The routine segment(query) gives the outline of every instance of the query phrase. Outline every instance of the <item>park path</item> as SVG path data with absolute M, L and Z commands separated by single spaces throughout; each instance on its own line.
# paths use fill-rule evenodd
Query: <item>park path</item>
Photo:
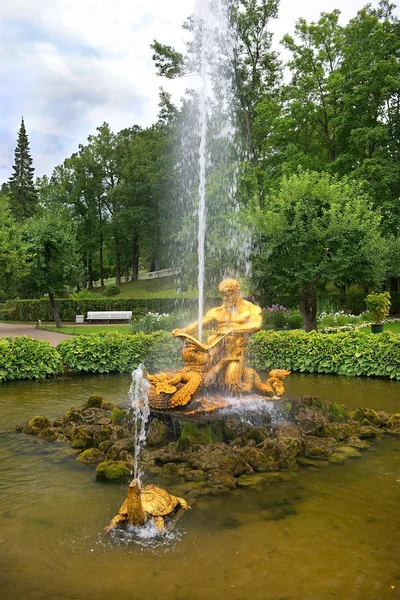
M 70 337 L 70 335 L 36 329 L 35 325 L 22 324 L 0 323 L 0 337 L 10 336 L 13 337 L 18 337 L 27 336 L 31 338 L 47 341 L 53 346 L 57 346 L 62 341 Z

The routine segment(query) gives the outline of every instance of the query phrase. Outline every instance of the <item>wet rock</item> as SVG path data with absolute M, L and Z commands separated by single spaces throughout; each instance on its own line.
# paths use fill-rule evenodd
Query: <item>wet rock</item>
M 166 442 L 167 438 L 168 430 L 167 426 L 161 420 L 157 419 L 153 419 L 150 423 L 148 427 L 147 434 L 147 444 L 150 446 L 157 446 L 161 445 Z
M 48 440 L 49 441 L 55 441 L 58 437 L 59 434 L 57 429 L 53 427 L 49 427 L 49 428 L 42 429 L 38 435 L 39 438 Z
M 97 425 L 106 426 L 111 424 L 111 419 L 107 417 L 102 417 L 104 418 L 100 418 L 97 422 Z
M 234 441 L 235 445 L 245 445 L 250 440 L 254 440 L 258 444 L 260 443 L 269 436 L 269 430 L 265 427 L 255 427 L 247 423 L 246 423 L 232 419 L 226 420 L 223 425 L 224 429 L 224 439 L 227 441 Z
M 161 472 L 161 476 L 164 477 L 174 478 L 179 476 L 179 471 L 178 467 L 176 463 L 166 463 L 162 468 Z
M 210 424 L 184 422 L 182 426 L 181 439 L 186 438 L 193 444 L 208 445 L 213 444 L 216 440 L 213 430 Z
M 278 465 L 273 457 L 261 451 L 260 449 L 248 447 L 240 453 L 245 463 L 249 464 L 254 471 L 258 472 L 262 472 L 274 470 L 278 468 Z
M 377 428 L 370 426 L 362 426 L 359 431 L 358 436 L 360 439 L 373 439 L 377 437 L 377 436 L 380 432 Z
M 342 441 L 347 439 L 350 437 L 357 436 L 361 429 L 361 425 L 356 421 L 352 421 L 347 423 L 331 423 L 325 428 L 324 432 L 327 437 L 332 437 L 338 441 Z
M 321 414 L 316 410 L 309 408 L 301 408 L 295 418 L 295 421 L 299 427 L 300 431 L 303 435 L 312 436 L 318 436 L 323 435 L 325 430 L 329 423 L 329 421 Z
M 381 420 L 380 416 L 378 412 L 371 409 L 361 408 L 357 408 L 351 415 L 352 419 L 358 421 L 363 425 L 369 426 L 370 425 L 377 426 L 381 425 Z
M 112 427 L 108 425 L 104 425 L 104 426 L 96 428 L 93 433 L 93 438 L 95 446 L 99 446 L 105 441 L 111 440 L 113 436 L 113 427 Z
M 171 462 L 176 463 L 185 463 L 187 457 L 181 453 L 175 452 L 167 452 L 159 451 L 159 453 L 153 455 L 154 461 L 156 465 L 162 466 L 167 463 Z
M 225 492 L 225 488 L 231 489 L 235 489 L 237 483 L 237 479 L 231 475 L 223 471 L 214 471 L 208 474 L 208 482 L 210 486 L 214 488 L 217 487 L 223 487 Z
M 77 461 L 84 464 L 98 464 L 104 461 L 105 457 L 105 453 L 96 448 L 91 448 L 84 451 L 77 456 Z
M 322 468 L 325 466 L 329 465 L 329 464 L 328 460 L 317 460 L 309 458 L 307 458 L 303 456 L 299 456 L 296 460 L 297 460 L 298 464 L 304 466 L 309 467 Z
M 183 475 L 188 482 L 193 482 L 191 481 L 197 482 L 204 481 L 206 477 L 206 475 L 205 471 L 198 469 L 200 470 L 195 470 L 183 471 Z
M 79 423 L 83 422 L 83 409 L 81 409 L 73 407 L 68 411 L 66 412 L 65 416 L 68 422 Z
M 107 461 L 99 464 L 97 467 L 95 472 L 96 480 L 100 482 L 112 481 L 113 482 L 123 482 L 131 477 L 131 468 L 129 464 L 125 462 L 121 461 Z
M 329 463 L 336 464 L 342 464 L 346 461 L 348 457 L 344 454 L 343 453 L 333 452 L 329 457 L 328 459 Z
M 340 445 L 336 447 L 335 452 L 337 454 L 344 454 L 346 457 L 351 458 L 358 458 L 362 457 L 362 455 L 360 451 L 356 448 L 346 445 Z
M 305 446 L 304 453 L 306 457 L 314 459 L 326 459 L 333 451 L 336 446 L 336 441 L 333 437 L 323 438 L 311 436 L 307 436 L 305 440 Z
M 83 449 L 91 447 L 94 443 L 93 438 L 91 434 L 93 432 L 93 428 L 90 426 L 82 426 L 76 428 L 73 433 L 71 440 L 71 447 L 77 449 Z
M 367 448 L 371 445 L 366 440 L 362 440 L 357 437 L 350 437 L 350 438 L 346 440 L 347 447 L 348 446 L 354 448 L 365 449 L 363 448 Z
M 103 403 L 104 397 L 100 394 L 91 394 L 88 399 L 84 406 L 84 408 L 101 408 Z
M 400 413 L 397 413 L 390 416 L 386 423 L 386 426 L 390 433 L 400 433 Z
M 125 460 L 127 455 L 134 452 L 134 443 L 133 439 L 127 439 L 119 440 L 114 443 L 108 450 L 107 455 L 107 461 L 118 461 Z
M 99 450 L 100 450 L 106 454 L 107 454 L 109 450 L 114 444 L 115 443 L 114 440 L 105 440 L 98 445 Z
M 103 410 L 111 412 L 114 408 L 115 406 L 111 401 L 103 400 L 102 406 L 101 407 Z
M 244 474 L 240 476 L 237 480 L 237 486 L 243 488 L 252 488 L 261 489 L 264 484 L 265 480 L 262 474 L 256 473 L 251 474 Z
M 70 442 L 69 438 L 68 438 L 61 433 L 57 436 L 56 441 L 62 443 L 68 443 Z
M 36 434 L 45 429 L 51 427 L 51 422 L 44 416 L 34 416 L 25 427 L 24 430 L 25 433 L 31 433 Z
M 117 408 L 119 407 L 114 407 L 112 411 L 110 416 L 111 422 L 115 425 L 122 425 L 125 421 L 127 415 L 127 411 Z
M 174 445 L 173 449 L 174 449 L 178 452 L 184 452 L 192 449 L 193 445 L 189 437 L 180 437 Z

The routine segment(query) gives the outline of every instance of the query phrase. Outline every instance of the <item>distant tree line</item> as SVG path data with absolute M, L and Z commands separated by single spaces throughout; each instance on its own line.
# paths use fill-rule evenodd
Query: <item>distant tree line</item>
M 272 46 L 271 21 L 279 16 L 279 0 L 226 0 L 238 40 L 233 67 L 236 92 L 235 108 L 242 148 L 237 190 L 245 225 L 253 232 L 252 284 L 254 291 L 268 288 L 272 294 L 298 293 L 306 328 L 315 328 L 316 294 L 331 283 L 343 291 L 354 283 L 366 288 L 398 290 L 400 274 L 400 23 L 394 12 L 395 6 L 383 0 L 376 9 L 367 4 L 345 26 L 339 25 L 339 10 L 322 14 L 317 22 L 298 21 L 293 35 L 285 35 L 281 43 L 292 57 L 285 66 Z M 6 296 L 35 297 L 48 292 L 50 299 L 68 286 L 89 287 L 114 275 L 117 283 L 137 278 L 140 264 L 151 270 L 171 266 L 171 257 L 179 248 L 187 224 L 179 209 L 179 193 L 174 173 L 180 123 L 194 101 L 189 93 L 180 109 L 172 104 L 170 96 L 161 89 L 158 121 L 148 129 L 135 125 L 114 133 L 105 122 L 62 165 L 56 166 L 51 177 L 44 176 L 34 181 L 32 161 L 24 120 L 18 133 L 13 172 L 0 194 L 0 288 Z M 194 44 L 189 44 L 185 55 L 157 41 L 152 45 L 158 75 L 169 78 L 181 77 L 195 68 Z M 226 164 L 219 164 L 211 180 L 211 204 L 218 202 L 219 184 L 227 179 Z M 223 230 L 216 231 L 212 240 L 217 246 L 228 247 Z M 209 256 L 214 276 L 225 264 Z M 190 18 L 184 27 L 190 29 Z

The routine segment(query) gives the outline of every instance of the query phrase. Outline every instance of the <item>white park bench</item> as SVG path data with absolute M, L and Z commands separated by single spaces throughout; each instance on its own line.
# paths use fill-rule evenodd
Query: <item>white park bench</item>
M 124 320 L 128 322 L 130 321 L 132 315 L 132 311 L 91 311 L 87 313 L 87 321 L 91 322 L 95 320 L 105 320 L 109 322 L 111 320 Z

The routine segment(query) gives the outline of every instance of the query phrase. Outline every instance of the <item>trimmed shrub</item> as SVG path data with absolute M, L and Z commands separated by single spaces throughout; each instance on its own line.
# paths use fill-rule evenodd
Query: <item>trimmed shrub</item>
M 258 370 L 268 370 L 272 368 L 277 368 L 303 372 L 318 373 L 333 373 L 346 376 L 387 376 L 391 378 L 400 379 L 400 336 L 387 332 L 378 335 L 355 332 L 349 332 L 327 335 L 315 332 L 292 331 L 288 332 L 260 331 L 251 338 L 250 353 L 252 364 Z
M 148 299 L 117 299 L 98 296 L 94 298 L 76 300 L 70 298 L 57 300 L 61 321 L 75 321 L 76 314 L 86 314 L 90 311 L 119 311 L 130 310 L 144 314 L 148 312 L 161 313 L 178 313 L 185 310 L 197 310 L 197 298 L 181 299 L 170 298 Z M 45 299 L 39 300 L 11 300 L 6 303 L 7 310 L 9 309 L 12 320 L 21 321 L 54 321 L 49 301 Z M 207 308 L 220 304 L 220 299 L 216 298 L 207 299 Z
M 6 301 L 7 297 L 5 292 L 3 291 L 5 290 L 0 289 L 0 303 L 2 303 Z
M 37 379 L 44 378 L 55 375 L 62 372 L 62 361 L 59 352 L 47 342 L 24 337 L 16 338 L 6 337 L 0 339 L 0 382 L 9 380 L 26 379 Z
M 281 305 L 273 305 L 263 310 L 263 329 L 268 330 L 280 330 L 303 329 L 303 320 L 300 311 L 295 309 L 290 310 L 290 311 Z
M 177 340 L 173 339 L 169 333 L 160 331 L 152 334 L 122 334 L 115 332 L 101 333 L 90 336 L 75 336 L 61 342 L 57 348 L 66 367 L 75 372 L 107 373 L 114 372 L 130 372 L 142 362 L 152 372 L 168 368 L 173 368 L 180 364 L 179 358 L 181 345 Z
M 111 297 L 119 295 L 121 292 L 121 290 L 118 284 L 114 283 L 106 286 L 104 290 L 103 295 L 107 297 Z

